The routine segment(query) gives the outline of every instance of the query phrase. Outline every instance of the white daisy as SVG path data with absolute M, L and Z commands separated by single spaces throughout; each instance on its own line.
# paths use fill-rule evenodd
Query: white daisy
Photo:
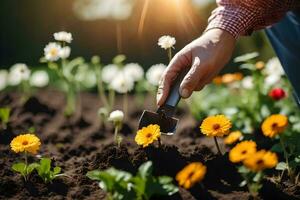
M 27 66 L 26 64 L 20 63 L 16 63 L 18 64 L 14 64 L 11 68 L 8 77 L 8 81 L 9 85 L 15 86 L 19 84 L 23 81 L 25 81 L 29 79 L 31 71 L 30 70 Z
M 7 70 L 0 70 L 0 91 L 6 88 L 8 79 L 8 74 Z
M 253 77 L 251 76 L 247 76 L 243 78 L 241 82 L 242 87 L 246 89 L 252 89 L 254 86 Z
M 125 74 L 126 73 L 120 72 L 122 73 L 118 73 L 117 75 L 112 81 L 110 85 L 111 88 L 117 92 L 122 94 L 126 93 L 130 91 L 134 88 L 134 80 L 130 77 Z
M 62 31 L 60 32 L 54 33 L 53 35 L 55 40 L 63 42 L 71 43 L 72 39 L 73 41 L 72 34 L 64 31 Z
M 281 78 L 281 76 L 277 74 L 272 74 L 274 75 L 269 75 L 265 78 L 264 82 L 266 86 L 272 86 L 280 82 Z
M 162 48 L 165 49 L 174 48 L 175 43 L 176 45 L 176 40 L 175 38 L 168 35 L 167 35 L 160 37 L 158 41 L 158 45 Z
M 71 48 L 68 46 L 64 46 L 66 47 L 62 47 L 59 52 L 59 57 L 63 59 L 65 59 L 69 57 L 71 52 Z
M 48 85 L 49 81 L 49 76 L 47 72 L 43 70 L 39 70 L 34 72 L 33 72 L 30 78 L 30 81 L 29 82 L 31 86 L 38 87 L 44 87 Z
M 162 64 L 158 64 L 151 66 L 148 70 L 146 74 L 146 78 L 150 84 L 155 85 L 153 86 L 157 86 L 159 84 L 160 78 L 161 78 L 163 73 L 166 68 L 166 65 Z
M 110 83 L 116 76 L 121 71 L 118 66 L 113 64 L 110 64 L 104 67 L 103 68 L 101 74 L 102 72 L 102 78 L 103 82 L 108 83 Z
M 119 110 L 114 110 L 116 111 L 111 112 L 108 119 L 111 121 L 116 122 L 122 122 L 124 118 L 124 114 L 123 111 Z
M 61 46 L 59 44 L 52 42 L 48 44 L 47 44 L 45 48 L 44 49 L 44 55 L 46 60 L 51 61 L 57 61 L 60 57 Z
M 124 70 L 124 73 L 129 76 L 135 81 L 139 81 L 139 80 L 143 79 L 144 74 L 144 70 L 143 69 L 139 64 L 135 63 L 128 63 L 130 64 L 126 64 L 123 70 Z
M 266 64 L 265 69 L 262 71 L 267 75 L 276 75 L 281 76 L 285 74 L 281 64 L 278 58 L 276 57 L 272 57 L 274 58 L 269 59 L 267 63 Z

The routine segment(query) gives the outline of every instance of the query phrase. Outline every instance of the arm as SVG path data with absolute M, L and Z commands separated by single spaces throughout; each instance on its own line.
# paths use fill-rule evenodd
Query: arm
M 277 22 L 284 16 L 287 11 L 300 5 L 300 1 L 296 0 L 217 0 L 218 7 L 213 11 L 211 16 L 209 19 L 209 24 L 205 31 L 215 28 L 219 28 L 227 31 L 231 34 L 237 39 L 240 35 L 247 35 L 251 34 L 255 30 L 262 29 L 269 25 L 273 24 Z
M 172 82 L 183 69 L 189 68 L 189 71 L 180 85 L 180 93 L 183 98 L 187 98 L 191 95 L 193 91 L 199 91 L 214 78 L 230 59 L 235 46 L 236 40 L 240 35 L 248 35 L 253 31 L 267 26 L 280 20 L 286 11 L 300 4 L 300 0 L 217 0 L 219 7 L 214 10 L 209 20 L 209 24 L 204 34 L 203 35 L 186 46 L 176 54 L 169 64 L 161 79 L 157 95 L 157 103 L 159 106 L 163 104 L 168 95 Z

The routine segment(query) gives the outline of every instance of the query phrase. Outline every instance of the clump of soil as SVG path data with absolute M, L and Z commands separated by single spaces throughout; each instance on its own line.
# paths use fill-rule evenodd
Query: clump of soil
M 51 90 L 46 90 L 38 93 L 36 97 L 31 98 L 21 107 L 18 95 L 13 93 L 0 96 L 0 105 L 12 107 L 12 117 L 7 129 L 0 132 L 0 199 L 39 199 L 105 199 L 105 192 L 101 190 L 96 182 L 88 179 L 85 175 L 89 170 L 100 169 L 105 169 L 111 166 L 134 173 L 141 164 L 149 159 L 153 161 L 155 175 L 166 175 L 175 177 L 176 173 L 189 163 L 195 161 L 203 162 L 209 168 L 202 184 L 198 184 L 188 191 L 180 187 L 180 192 L 170 197 L 154 197 L 155 200 L 165 199 L 176 200 L 215 199 L 249 199 L 250 195 L 245 188 L 240 188 L 239 184 L 242 180 L 234 165 L 228 161 L 228 155 L 218 156 L 213 140 L 200 135 L 198 125 L 184 109 L 180 109 L 179 116 L 181 120 L 177 133 L 173 136 L 162 136 L 162 147 L 155 145 L 144 149 L 137 146 L 134 142 L 134 138 L 139 115 L 144 108 L 154 110 L 152 97 L 147 98 L 145 105 L 137 106 L 133 103 L 129 105 L 129 113 L 122 131 L 124 139 L 120 148 L 116 147 L 113 140 L 113 127 L 109 125 L 103 128 L 97 116 L 97 110 L 101 106 L 96 95 L 85 93 L 81 94 L 81 109 L 78 108 L 74 116 L 68 119 L 63 116 L 64 100 L 62 94 Z M 35 175 L 31 176 L 28 183 L 24 183 L 21 177 L 11 170 L 12 163 L 22 159 L 20 155 L 15 154 L 10 150 L 9 143 L 13 137 L 26 131 L 33 127 L 36 133 L 42 140 L 41 156 L 51 157 L 55 165 L 61 166 L 64 173 L 71 177 L 60 178 L 49 184 L 45 184 Z M 300 196 L 298 187 L 287 185 L 277 186 L 269 181 L 265 181 L 260 197 L 264 199 L 294 199 Z M 128 102 L 135 102 L 134 96 Z M 225 146 L 220 147 L 225 151 Z M 31 160 L 37 159 L 31 156 Z M 116 107 L 121 108 L 118 103 Z

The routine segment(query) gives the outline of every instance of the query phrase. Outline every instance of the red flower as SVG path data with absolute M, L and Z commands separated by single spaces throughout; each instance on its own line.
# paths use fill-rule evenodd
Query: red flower
M 269 93 L 269 95 L 273 100 L 277 100 L 277 101 L 282 99 L 286 97 L 286 92 L 281 88 L 276 88 L 272 89 Z

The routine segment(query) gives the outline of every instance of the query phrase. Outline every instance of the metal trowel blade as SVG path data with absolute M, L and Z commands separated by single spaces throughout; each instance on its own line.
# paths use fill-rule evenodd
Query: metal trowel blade
M 173 135 L 175 133 L 177 126 L 177 124 L 179 120 L 175 118 L 166 116 L 163 116 L 155 112 L 144 110 L 142 115 L 139 121 L 139 129 L 146 127 L 151 124 L 156 124 L 160 126 L 160 131 L 165 134 L 169 135 Z

